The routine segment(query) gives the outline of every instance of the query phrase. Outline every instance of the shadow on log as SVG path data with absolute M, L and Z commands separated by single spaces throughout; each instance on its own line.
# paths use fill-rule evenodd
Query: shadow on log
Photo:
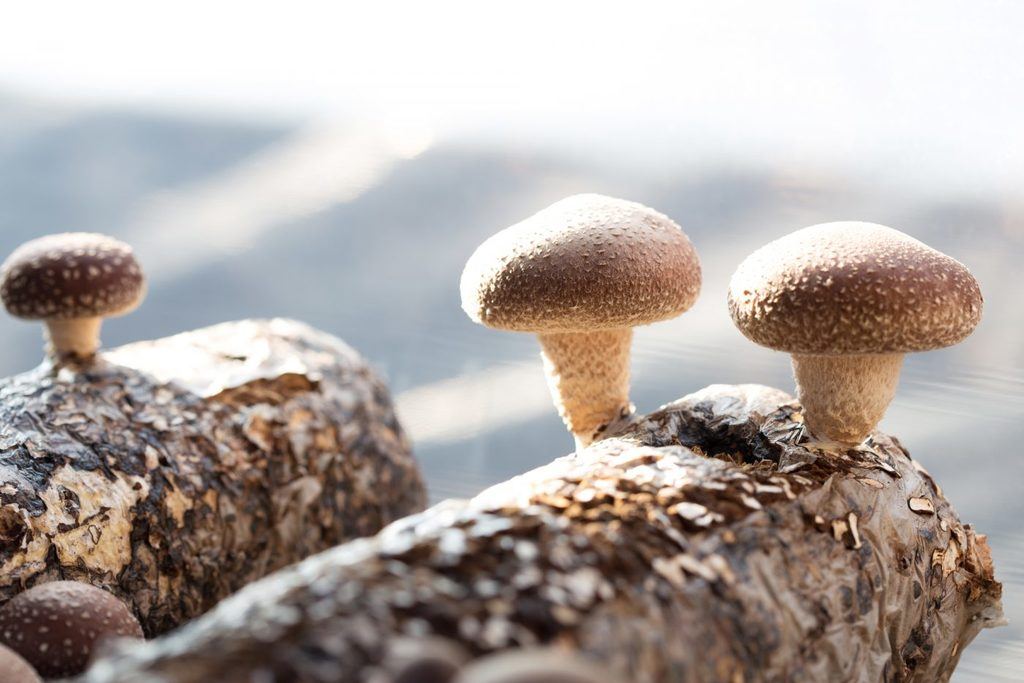
M 931 477 L 890 437 L 876 433 L 862 449 L 833 453 L 806 444 L 799 407 L 787 394 L 760 386 L 718 386 L 700 391 L 620 429 L 617 436 L 490 489 L 468 503 L 450 501 L 390 526 L 376 537 L 340 546 L 248 587 L 193 624 L 149 644 L 120 644 L 86 674 L 87 683 L 247 681 L 386 682 L 387 651 L 398 638 L 436 636 L 453 640 L 475 656 L 509 648 L 545 644 L 574 650 L 637 683 L 860 680 L 865 681 L 942 681 L 948 679 L 962 651 L 983 628 L 1001 623 L 1000 593 L 984 538 L 962 523 Z
M 204 612 L 226 595 L 279 568 L 344 541 L 374 533 L 393 520 L 424 508 L 424 487 L 383 383 L 353 350 L 336 339 L 293 321 L 234 322 L 159 340 L 129 345 L 101 355 L 98 363 L 83 368 L 43 366 L 31 372 L 0 381 L 0 603 L 35 583 L 61 579 L 82 580 L 107 589 L 132 604 L 148 635 L 156 635 Z

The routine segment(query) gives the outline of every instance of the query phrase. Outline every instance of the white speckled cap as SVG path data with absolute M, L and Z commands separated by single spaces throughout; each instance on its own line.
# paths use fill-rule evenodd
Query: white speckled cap
M 571 196 L 490 237 L 472 254 L 463 271 L 460 285 L 463 309 L 475 321 L 494 328 L 534 332 L 562 332 L 620 328 L 652 323 L 679 315 L 693 305 L 700 291 L 701 271 L 697 252 L 681 228 L 668 217 L 641 204 L 594 194 Z
M 906 353 L 954 345 L 970 334 L 981 319 L 983 299 L 977 282 L 964 265 L 897 230 L 873 223 L 837 222 L 809 227 L 786 236 L 759 249 L 741 263 L 731 280 L 728 298 L 731 316 L 742 333 L 757 344 L 791 353 L 820 354 Z
M 13 252 L 0 268 L 0 297 L 9 313 L 16 317 L 31 319 L 55 319 L 60 320 L 120 315 L 134 309 L 142 300 L 145 290 L 145 279 L 130 246 L 107 236 L 89 233 L 63 233 L 44 237 L 25 243 Z

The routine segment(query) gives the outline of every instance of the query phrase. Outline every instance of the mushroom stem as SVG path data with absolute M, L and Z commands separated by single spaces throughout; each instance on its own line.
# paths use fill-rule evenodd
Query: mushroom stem
M 53 354 L 58 357 L 75 356 L 84 359 L 92 357 L 100 346 L 100 329 L 103 321 L 102 317 L 92 317 L 88 318 L 64 319 L 52 319 L 46 321 L 47 333 Z
M 547 381 L 556 407 L 565 424 L 575 438 L 577 449 L 585 448 L 610 423 L 633 412 L 633 407 L 629 401 L 629 374 L 632 327 L 583 332 L 538 333 Z
M 814 436 L 840 442 L 859 444 L 870 434 L 882 417 L 895 394 L 904 354 L 900 353 L 840 355 L 814 355 L 792 354 L 792 362 L 799 399 L 804 409 L 805 424 Z

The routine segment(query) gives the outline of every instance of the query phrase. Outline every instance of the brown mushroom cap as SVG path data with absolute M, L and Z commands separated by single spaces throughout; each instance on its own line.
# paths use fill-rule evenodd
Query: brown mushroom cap
M 0 268 L 0 297 L 11 316 L 29 319 L 54 319 L 61 320 L 113 316 L 129 312 L 139 304 L 145 292 L 145 279 L 130 246 L 104 235 L 88 233 L 65 233 L 43 237 L 23 244 L 10 255 Z
M 0 641 L 21 655 L 44 677 L 73 676 L 84 670 L 96 645 L 105 637 L 118 636 L 141 638 L 143 634 L 140 624 L 128 607 L 112 594 L 91 585 L 73 581 L 58 581 L 38 585 L 12 598 L 0 610 Z
M 463 310 L 475 321 L 494 328 L 534 332 L 564 332 L 631 327 L 675 317 L 692 306 L 700 291 L 701 273 L 697 251 L 677 224 L 662 214 L 638 203 L 592 194 L 582 194 L 566 198 L 491 237 L 479 247 L 466 264 L 460 284 Z
M 41 683 L 41 679 L 27 661 L 14 651 L 0 643 L 0 680 L 4 683 Z
M 798 354 L 863 354 L 916 352 L 953 345 L 971 333 L 981 318 L 983 299 L 977 282 L 963 264 L 896 230 L 872 223 L 836 222 L 814 226 L 794 232 L 759 249 L 741 263 L 731 280 L 728 299 L 731 316 L 742 333 L 754 342 L 770 348 Z

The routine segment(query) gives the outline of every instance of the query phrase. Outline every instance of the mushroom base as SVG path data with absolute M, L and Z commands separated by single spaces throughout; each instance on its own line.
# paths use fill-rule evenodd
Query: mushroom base
M 100 331 L 103 319 L 99 317 L 92 318 L 80 318 L 61 320 L 47 320 L 46 325 L 46 336 L 49 342 L 51 351 L 57 358 L 72 356 L 85 359 L 93 356 L 100 347 Z
M 633 411 L 629 399 L 629 369 L 632 328 L 616 329 L 574 333 L 545 333 L 539 335 L 545 371 L 554 403 L 567 428 L 573 433 L 578 449 L 589 445 L 607 425 Z
M 805 423 L 810 431 L 818 437 L 845 443 L 859 444 L 869 435 L 883 416 L 895 394 L 904 354 L 888 354 L 840 355 L 792 355 L 792 362 L 799 400 L 803 406 Z

